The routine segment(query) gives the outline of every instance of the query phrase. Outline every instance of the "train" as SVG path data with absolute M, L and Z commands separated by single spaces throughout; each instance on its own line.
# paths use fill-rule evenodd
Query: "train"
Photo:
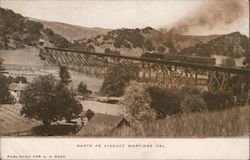
M 154 59 L 164 60 L 171 61 L 179 62 L 192 63 L 198 64 L 211 65 L 215 65 L 216 63 L 216 59 L 211 57 L 194 56 L 179 55 L 175 54 L 165 54 L 157 52 L 151 53 L 147 52 L 143 54 L 142 53 L 141 58 Z

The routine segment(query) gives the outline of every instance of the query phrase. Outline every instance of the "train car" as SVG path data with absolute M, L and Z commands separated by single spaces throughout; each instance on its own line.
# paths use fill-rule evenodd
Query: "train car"
M 214 58 L 209 57 L 195 56 L 175 55 L 177 54 L 164 54 L 156 52 L 154 53 L 149 53 L 147 52 L 141 56 L 141 58 L 158 59 L 172 61 L 187 63 L 194 63 L 208 65 L 215 65 L 216 63 L 216 59 Z
M 208 65 L 215 65 L 216 63 L 216 59 L 214 58 L 208 57 L 194 56 L 186 56 L 186 62 L 193 63 Z

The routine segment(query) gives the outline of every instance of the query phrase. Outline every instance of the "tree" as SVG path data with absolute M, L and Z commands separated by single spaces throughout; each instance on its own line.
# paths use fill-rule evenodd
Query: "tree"
M 43 28 L 43 24 L 42 23 L 33 21 L 27 20 L 25 24 L 27 29 L 26 31 L 31 34 L 40 34 L 40 32 Z
M 198 88 L 194 86 L 184 86 L 186 87 L 182 87 L 179 91 L 178 89 L 177 93 L 181 100 L 180 105 L 181 103 L 181 111 L 184 112 L 198 112 L 207 110 L 206 105 L 201 94 L 202 93 L 201 88 Z
M 200 95 L 188 95 L 184 97 L 181 101 L 181 111 L 184 112 L 200 112 L 205 111 L 207 110 L 206 105 L 203 99 Z
M 1 74 L 0 75 L 0 104 L 12 103 L 14 99 L 13 98 L 10 94 L 9 91 L 9 86 L 10 82 L 8 78 L 5 76 Z
M 155 50 L 154 45 L 153 47 L 152 41 L 148 40 L 147 39 L 144 43 L 143 47 L 144 45 L 144 47 L 147 51 L 151 51 Z
M 159 46 L 158 49 L 159 52 L 165 52 L 166 50 L 167 49 L 163 46 Z
M 17 76 L 14 81 L 16 82 L 14 83 L 20 83 L 18 82 L 27 83 L 27 78 L 22 76 Z
M 0 57 L 0 71 L 2 69 L 2 65 L 4 60 Z
M 234 105 L 234 101 L 232 93 L 223 91 L 218 91 L 214 92 L 209 91 L 202 93 L 202 96 L 206 104 L 208 110 L 212 111 L 217 110 L 221 110 L 233 107 Z
M 153 121 L 156 117 L 156 115 L 153 108 L 152 109 L 150 105 L 151 103 L 151 99 L 149 94 L 146 90 L 146 88 L 144 84 L 139 83 L 135 81 L 132 81 L 129 86 L 125 89 L 124 98 L 124 104 L 126 107 L 126 111 L 128 120 L 135 124 L 142 123 L 142 122 L 147 123 Z
M 148 90 L 149 93 L 152 100 L 151 103 L 151 107 L 153 107 L 157 115 L 157 118 L 164 118 L 168 115 L 176 114 L 180 112 L 180 100 L 179 96 L 168 90 L 157 87 L 150 87 Z
M 91 91 L 87 89 L 87 85 L 82 82 L 78 85 L 78 92 L 84 97 L 92 93 Z
M 23 114 L 27 117 L 42 121 L 44 126 L 47 127 L 49 126 L 51 122 L 55 122 L 55 121 L 64 119 L 69 120 L 78 116 L 82 112 L 82 107 L 80 103 L 75 100 L 73 95 L 66 86 L 60 85 L 60 82 L 52 75 L 48 75 L 44 76 L 40 76 L 32 81 L 22 95 L 21 100 L 23 107 L 20 114 Z
M 61 84 L 67 86 L 68 86 L 71 81 L 70 79 L 70 75 L 67 67 L 65 66 L 60 65 L 60 69 L 59 74 L 61 80 L 60 81 Z
M 129 81 L 137 79 L 139 74 L 139 69 L 137 66 L 124 64 L 120 64 L 112 67 L 108 70 L 105 76 L 104 81 L 100 90 L 103 95 L 112 96 L 122 96 L 127 85 L 128 85 Z

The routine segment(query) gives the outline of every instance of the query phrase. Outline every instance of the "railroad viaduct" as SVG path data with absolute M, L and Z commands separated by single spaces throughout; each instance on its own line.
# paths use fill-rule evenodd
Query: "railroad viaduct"
M 71 68 L 84 72 L 98 76 L 103 76 L 109 67 L 113 65 L 124 65 L 122 64 L 132 65 L 136 66 L 140 68 L 140 80 L 147 82 L 150 86 L 169 87 L 180 87 L 189 84 L 207 86 L 209 90 L 223 90 L 231 86 L 231 76 L 238 75 L 245 76 L 247 80 L 246 80 L 244 85 L 248 84 L 250 80 L 250 70 L 245 68 L 227 67 L 216 66 L 193 63 L 163 60 L 157 59 L 143 58 L 128 56 L 108 54 L 67 49 L 45 47 L 41 49 L 41 54 L 49 63 L 59 65 L 66 65 Z

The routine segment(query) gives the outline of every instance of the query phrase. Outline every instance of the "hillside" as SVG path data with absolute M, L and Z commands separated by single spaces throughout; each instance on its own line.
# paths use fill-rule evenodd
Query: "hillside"
M 189 55 L 206 56 L 217 55 L 221 55 L 229 57 L 238 58 L 245 57 L 249 52 L 249 46 L 248 48 L 249 39 L 247 36 L 243 35 L 238 32 L 222 35 L 195 36 L 193 35 L 172 35 L 168 33 L 164 33 L 149 27 L 141 29 L 119 29 L 110 31 L 105 35 L 99 35 L 92 38 L 79 40 L 75 42 L 78 46 L 87 47 L 94 51 L 103 52 L 108 49 L 114 52 L 119 52 L 123 54 L 135 56 L 139 56 L 145 52 L 157 52 L 178 54 Z
M 11 10 L 0 8 L 0 49 L 21 49 L 26 47 L 27 46 L 33 46 L 35 45 L 41 40 L 48 42 L 49 45 L 57 47 L 68 48 L 72 47 L 73 44 L 68 41 L 67 39 L 60 35 L 55 33 L 53 30 L 44 27 L 42 23 L 29 20 L 29 19 L 24 17 L 21 15 L 16 13 Z
M 206 43 L 203 42 L 199 43 L 198 43 L 194 46 L 183 49 L 180 53 L 186 55 L 197 55 L 206 56 L 217 55 L 221 55 L 229 57 L 238 58 L 245 56 L 248 54 L 249 54 L 249 39 L 247 36 L 243 35 L 238 32 L 235 32 L 225 35 L 218 36 L 217 38 L 211 40 Z
M 110 31 L 109 29 L 97 28 L 91 28 L 79 26 L 62 23 L 58 22 L 54 22 L 42 20 L 32 18 L 28 18 L 31 20 L 42 23 L 43 24 L 45 28 L 49 28 L 53 30 L 56 33 L 64 36 L 68 40 L 72 42 L 75 40 L 94 37 L 98 35 L 106 34 L 109 30 Z
M 77 26 L 56 22 L 51 22 L 40 20 L 23 17 L 22 15 L 17 14 L 10 10 L 0 8 L 0 49 L 21 49 L 31 45 L 36 45 L 40 40 L 45 41 L 47 46 L 62 48 L 66 48 L 96 52 L 103 52 L 113 54 L 120 54 L 132 56 L 139 56 L 146 52 L 156 52 L 189 55 L 209 56 L 214 55 L 219 55 L 236 58 L 246 57 L 249 52 L 249 39 L 247 36 L 243 35 L 238 32 L 222 35 L 194 36 L 196 35 L 178 35 L 154 29 L 150 27 L 143 28 L 129 29 L 124 28 L 120 29 L 112 30 L 97 28 L 89 28 Z

